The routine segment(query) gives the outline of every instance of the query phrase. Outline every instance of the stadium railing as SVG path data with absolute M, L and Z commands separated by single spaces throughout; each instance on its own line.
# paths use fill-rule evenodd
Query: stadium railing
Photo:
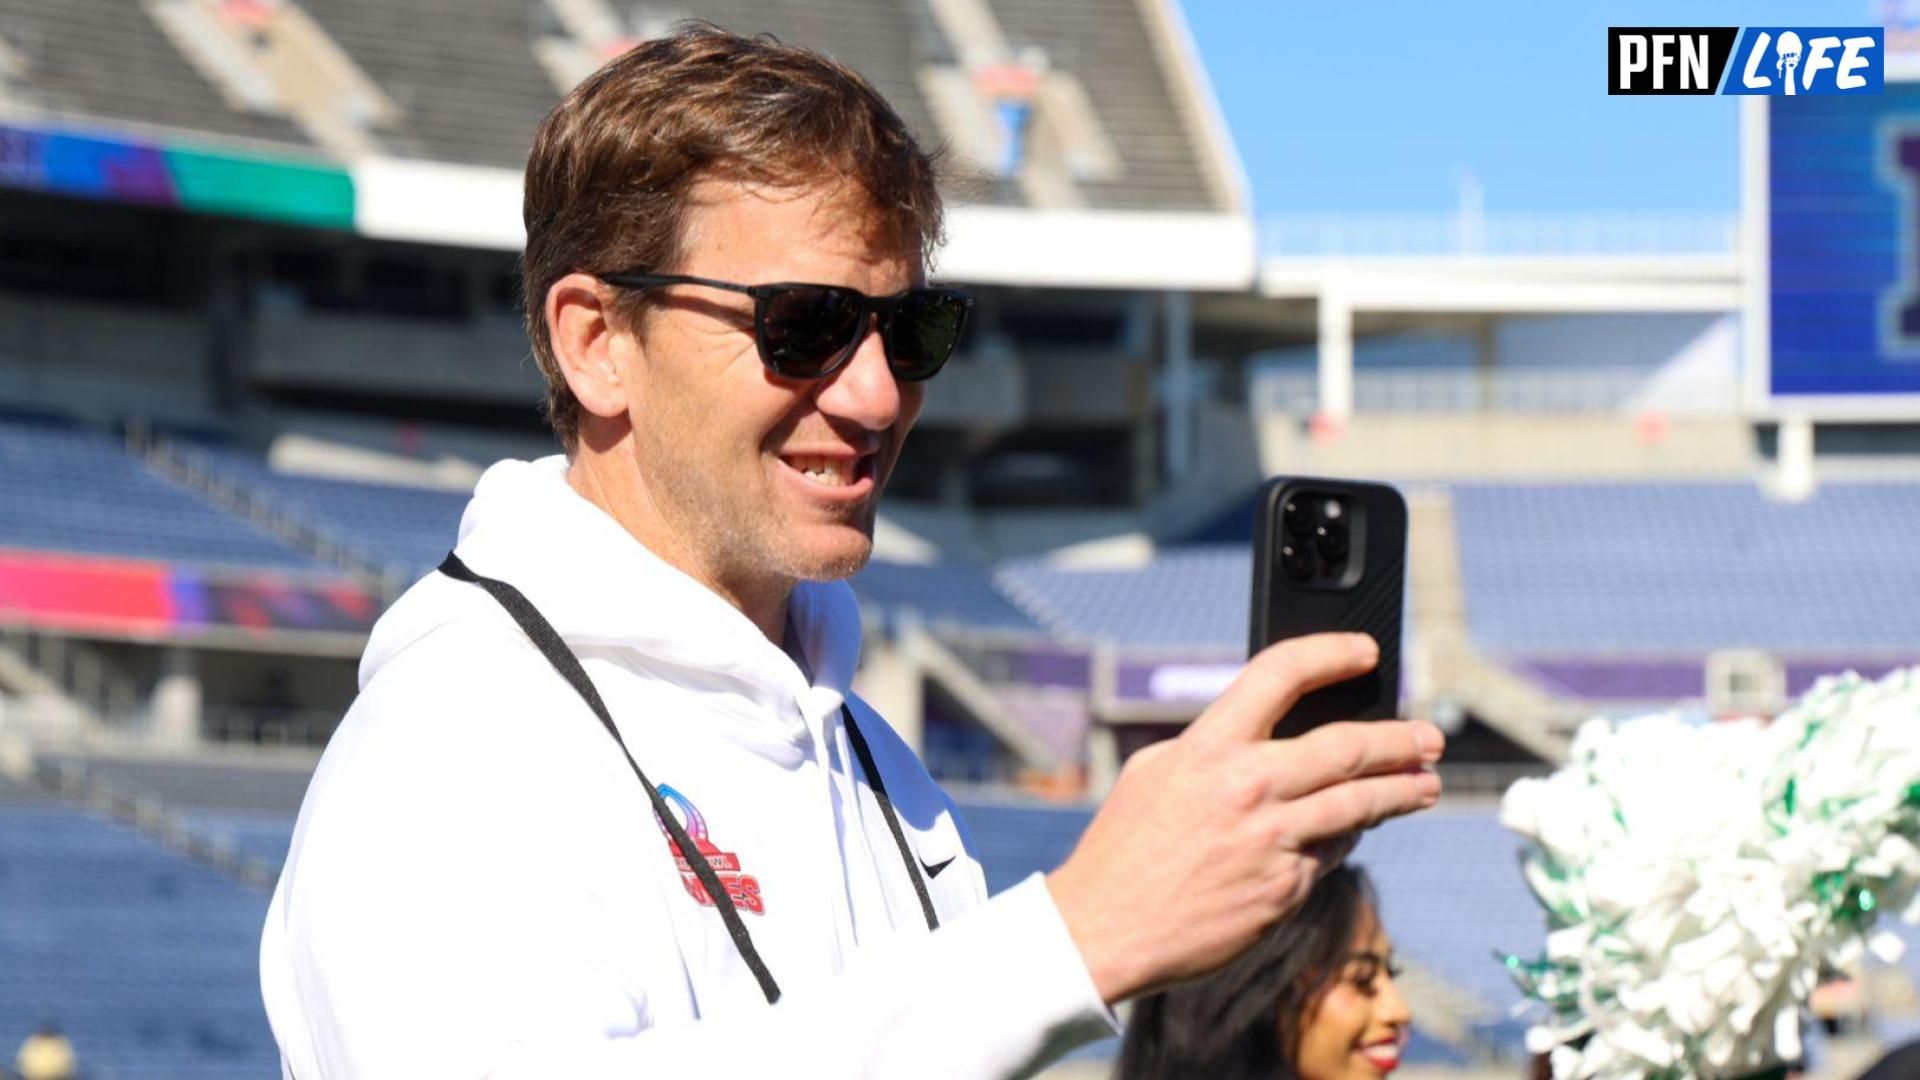
M 0 647 L 19 660 L 71 702 L 109 725 L 122 726 L 136 724 L 145 714 L 147 701 L 132 679 L 85 644 L 64 635 L 39 633 L 26 629 L 21 620 L 9 618 L 4 607 L 0 605 Z
M 377 586 L 382 609 L 400 595 L 415 577 L 413 569 L 384 559 L 375 553 L 338 542 L 331 534 L 297 515 L 285 512 L 233 475 L 216 467 L 194 448 L 135 429 L 129 429 L 129 448 L 157 471 L 191 488 L 227 511 L 245 519 L 327 564 L 339 567 Z
M 1265 257 L 1336 256 L 1529 256 L 1670 256 L 1731 255 L 1738 252 L 1739 221 L 1736 215 L 1695 213 L 1486 214 L 1468 211 L 1452 213 L 1274 215 L 1260 221 L 1261 254 Z
M 202 737 L 222 744 L 299 747 L 322 747 L 345 715 L 339 710 L 301 709 L 274 709 L 234 706 L 208 706 L 201 711 Z
M 1614 368 L 1455 370 L 1355 370 L 1353 378 L 1354 408 L 1364 412 L 1589 413 L 1625 409 L 1657 372 L 1644 366 L 1623 366 Z M 1319 374 L 1312 369 L 1253 372 L 1248 379 L 1249 400 L 1254 411 L 1309 416 L 1319 410 Z

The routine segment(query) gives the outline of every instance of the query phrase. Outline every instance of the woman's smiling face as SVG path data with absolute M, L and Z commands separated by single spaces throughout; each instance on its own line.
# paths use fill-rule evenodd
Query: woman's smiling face
M 1398 1067 L 1411 1021 L 1409 1009 L 1393 980 L 1397 967 L 1393 959 L 1391 942 L 1373 911 L 1366 912 L 1344 967 L 1310 1009 L 1302 1026 L 1295 1065 L 1300 1080 L 1380 1080 Z

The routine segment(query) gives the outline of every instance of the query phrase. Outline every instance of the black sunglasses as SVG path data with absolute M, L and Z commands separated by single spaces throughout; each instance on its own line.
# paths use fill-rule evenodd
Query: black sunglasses
M 693 276 L 628 273 L 598 274 L 600 280 L 620 287 L 643 290 L 675 285 L 697 285 L 740 293 L 753 298 L 755 339 L 763 364 L 776 375 L 793 379 L 818 379 L 834 373 L 848 362 L 865 339 L 871 320 L 876 318 L 891 372 L 901 381 L 922 381 L 935 375 L 951 357 L 967 321 L 974 299 L 963 291 L 939 288 L 912 289 L 886 297 L 872 297 L 850 287 L 797 283 L 747 285 Z

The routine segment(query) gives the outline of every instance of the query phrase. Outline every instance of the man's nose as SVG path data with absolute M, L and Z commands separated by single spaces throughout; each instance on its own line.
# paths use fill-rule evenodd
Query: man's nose
M 839 370 L 827 378 L 816 396 L 816 403 L 823 413 L 855 422 L 868 430 L 879 431 L 892 427 L 900 417 L 902 402 L 900 386 L 889 366 L 877 320 L 869 317 L 865 333 L 852 358 Z

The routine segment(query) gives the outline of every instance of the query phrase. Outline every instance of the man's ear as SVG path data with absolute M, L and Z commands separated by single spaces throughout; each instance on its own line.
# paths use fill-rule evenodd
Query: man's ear
M 611 288 L 590 274 L 573 272 L 553 283 L 545 299 L 545 314 L 551 347 L 572 394 L 586 413 L 605 418 L 624 415 L 628 408 L 628 389 L 613 352 L 615 336 Z

